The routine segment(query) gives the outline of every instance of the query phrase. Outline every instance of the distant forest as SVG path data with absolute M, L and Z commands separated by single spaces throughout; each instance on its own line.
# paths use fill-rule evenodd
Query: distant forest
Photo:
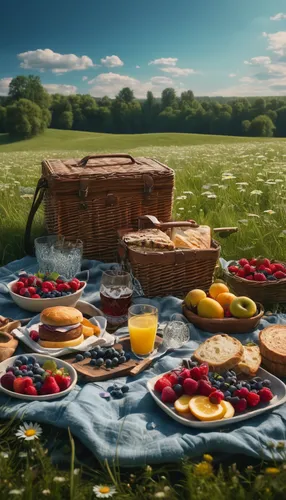
M 113 100 L 108 97 L 96 98 L 89 95 L 73 95 L 65 96 L 58 94 L 48 95 L 41 83 L 40 77 L 32 76 L 19 76 L 11 80 L 8 97 L 0 97 L 0 132 L 7 132 L 12 136 L 24 138 L 39 134 L 46 128 L 67 129 L 122 134 L 164 132 L 174 132 L 265 137 L 286 137 L 286 97 L 269 97 L 229 98 L 219 97 L 215 98 L 203 97 L 196 98 L 191 90 L 183 92 L 178 96 L 173 88 L 164 89 L 160 98 L 156 98 L 151 91 L 147 92 L 146 99 L 136 99 L 131 88 L 123 88 Z

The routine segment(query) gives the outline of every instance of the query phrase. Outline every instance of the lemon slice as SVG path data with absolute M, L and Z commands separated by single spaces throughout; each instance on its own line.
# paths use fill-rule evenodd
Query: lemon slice
M 210 421 L 222 419 L 226 411 L 221 404 L 214 404 L 210 402 L 208 397 L 204 396 L 194 396 L 189 403 L 189 408 L 192 414 L 197 418 L 202 421 Z
M 175 401 L 174 406 L 175 410 L 179 413 L 190 413 L 189 405 L 190 399 L 191 401 L 192 396 L 186 395 L 182 395 Z
M 225 411 L 225 413 L 223 417 L 224 419 L 226 418 L 230 418 L 234 416 L 235 410 L 231 403 L 226 401 L 222 400 L 220 404 L 224 407 Z

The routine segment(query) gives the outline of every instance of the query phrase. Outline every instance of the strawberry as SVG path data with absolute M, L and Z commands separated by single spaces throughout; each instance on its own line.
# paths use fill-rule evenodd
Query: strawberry
M 239 260 L 239 263 L 241 267 L 243 267 L 247 264 L 249 264 L 249 261 L 245 258 L 243 258 Z
M 256 266 L 257 262 L 257 259 L 253 258 L 251 258 L 249 262 L 251 266 Z
M 80 287 L 80 283 L 74 280 L 73 280 L 69 282 L 69 284 L 72 290 L 77 291 Z
M 57 283 L 56 290 L 60 292 L 66 291 L 65 290 L 65 283 L 63 282 L 58 284 Z
M 199 367 L 200 372 L 201 376 L 206 375 L 208 375 L 209 369 L 209 367 L 207 363 L 202 363 Z
M 257 269 L 259 271 L 264 271 L 266 269 L 265 265 L 261 264 L 263 265 L 259 265 Z
M 208 382 L 204 380 L 200 380 L 198 383 L 198 394 L 206 396 L 208 396 L 212 393 L 214 392 L 214 388 Z
M 273 394 L 269 388 L 263 387 L 258 393 L 260 397 L 261 402 L 268 402 L 274 397 Z
M 49 292 L 54 290 L 55 289 L 55 285 L 51 282 L 49 281 L 45 281 L 43 287 L 44 288 L 48 290 Z
M 183 383 L 184 394 L 191 395 L 195 394 L 198 388 L 198 382 L 195 380 L 191 378 L 186 378 Z
M 255 266 L 250 266 L 250 271 L 248 272 L 252 273 L 252 274 L 256 272 L 256 270 Z
M 278 271 L 280 271 L 285 272 L 286 270 L 284 266 L 280 263 L 275 263 L 271 265 L 274 266 L 275 266 L 275 272 Z
M 81 281 L 80 283 L 80 280 L 78 278 L 74 277 L 71 281 L 77 282 L 80 286 Z
M 253 277 L 254 281 L 267 281 L 267 279 L 265 275 L 261 273 L 257 272 L 256 272 Z
M 249 280 L 253 280 L 254 278 L 252 274 L 247 275 L 249 276 L 245 276 L 245 279 Z
M 161 393 L 165 387 L 171 387 L 172 384 L 171 383 L 166 377 L 161 377 L 161 378 L 157 380 L 154 387 L 156 391 L 160 392 Z
M 178 383 L 178 376 L 174 373 L 172 372 L 164 376 L 171 382 L 171 386 L 172 386 Z
M 32 299 L 37 299 L 41 298 L 40 295 L 36 294 L 32 295 L 31 296 Z
M 256 392 L 249 392 L 247 396 L 247 402 L 250 407 L 254 407 L 258 405 L 260 401 L 260 395 L 255 393 Z
M 272 273 L 274 273 L 279 269 L 277 269 L 275 264 L 271 264 L 270 267 Z
M 209 399 L 212 404 L 220 404 L 220 403 L 224 398 L 224 396 L 223 392 L 218 390 L 215 390 L 209 395 Z
M 41 279 L 39 278 L 37 278 L 35 282 L 35 286 L 41 288 L 42 287 L 42 283 L 43 283 Z
M 32 385 L 31 385 L 25 388 L 25 394 L 29 395 L 33 395 L 34 396 L 38 395 L 38 393 L 36 387 Z
M 79 286 L 80 290 L 85 284 L 85 282 L 80 282 L 80 288 Z
M 63 391 L 67 389 L 71 384 L 71 378 L 70 376 L 56 375 L 54 377 L 61 391 Z
M 274 277 L 277 279 L 282 279 L 286 278 L 286 273 L 279 270 L 280 271 L 276 271 L 274 274 Z
M 13 388 L 14 392 L 18 393 L 23 394 L 25 393 L 25 389 L 29 386 L 33 385 L 33 382 L 31 378 L 29 377 L 19 377 L 15 379 L 13 383 Z
M 36 277 L 34 276 L 30 276 L 28 279 L 28 285 L 31 286 L 33 285 L 36 279 Z
M 240 389 L 235 391 L 234 394 L 235 398 L 236 396 L 239 397 L 240 399 L 243 398 L 247 398 L 248 394 L 249 394 L 249 390 L 245 387 L 243 387 Z
M 36 294 L 36 288 L 32 286 L 31 286 L 29 287 L 28 288 L 28 292 L 32 295 Z
M 16 284 L 16 285 L 18 289 L 19 290 L 24 287 L 24 285 L 23 281 L 18 281 Z
M 190 370 L 186 368 L 182 370 L 179 376 L 183 379 L 190 378 Z
M 165 387 L 162 392 L 161 397 L 161 401 L 165 403 L 174 403 L 178 397 L 175 392 L 171 387 Z
M 242 278 L 246 277 L 245 276 L 245 272 L 243 268 L 239 269 L 236 275 Z
M 195 380 L 200 380 L 202 374 L 199 367 L 195 367 L 190 370 L 190 377 Z
M 247 264 L 243 266 L 243 267 L 245 274 L 246 275 L 250 274 L 251 270 L 250 272 L 251 267 L 250 264 Z
M 266 267 L 265 266 L 265 270 L 264 270 L 267 274 L 271 275 L 272 273 L 271 269 Z
M 64 283 L 63 286 L 64 286 L 64 290 L 62 291 L 70 291 L 71 290 L 71 286 L 67 283 Z
M 47 376 L 45 379 L 40 391 L 40 394 L 44 395 L 49 394 L 54 394 L 60 392 L 60 389 L 54 377 L 52 376 Z
M 239 400 L 239 402 L 233 405 L 237 413 L 240 413 L 246 410 L 247 406 L 247 400 L 244 398 L 243 398 Z
M 269 268 L 271 264 L 270 260 L 266 258 L 265 257 L 262 261 L 262 263 L 265 267 Z
M 27 291 L 28 293 L 28 289 L 26 287 L 22 287 L 19 291 L 19 294 L 22 296 L 24 296 Z
M 237 266 L 231 265 L 233 266 L 229 266 L 228 269 L 230 273 L 234 273 L 235 274 L 237 273 L 239 269 L 238 266 Z

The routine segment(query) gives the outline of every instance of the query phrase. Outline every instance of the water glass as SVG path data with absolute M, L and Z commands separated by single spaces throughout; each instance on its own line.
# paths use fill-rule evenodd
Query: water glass
M 131 275 L 127 272 L 119 270 L 108 270 L 102 273 L 102 277 L 100 289 L 101 308 L 106 317 L 109 324 L 116 327 L 122 325 L 127 322 L 128 309 L 131 303 L 133 290 L 132 280 Z
M 158 326 L 158 309 L 155 307 L 150 305 L 138 304 L 130 307 L 128 311 L 128 326 L 130 337 L 131 349 L 134 354 L 139 357 L 144 358 L 151 354 L 154 349 L 155 340 Z
M 81 269 L 81 264 L 83 249 L 83 244 L 81 240 L 72 241 L 60 236 L 52 235 L 50 236 L 46 236 L 35 239 L 35 251 L 37 260 L 39 267 L 39 272 L 44 273 L 50 273 L 55 272 L 69 280 L 75 276 Z

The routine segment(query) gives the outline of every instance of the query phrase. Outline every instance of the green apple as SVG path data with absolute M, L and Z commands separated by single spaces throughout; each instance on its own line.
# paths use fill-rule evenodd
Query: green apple
M 231 302 L 230 307 L 230 311 L 233 316 L 237 318 L 249 318 L 253 317 L 256 313 L 257 308 L 255 302 L 251 299 L 250 298 L 245 296 L 240 296 L 242 297 L 237 297 Z

